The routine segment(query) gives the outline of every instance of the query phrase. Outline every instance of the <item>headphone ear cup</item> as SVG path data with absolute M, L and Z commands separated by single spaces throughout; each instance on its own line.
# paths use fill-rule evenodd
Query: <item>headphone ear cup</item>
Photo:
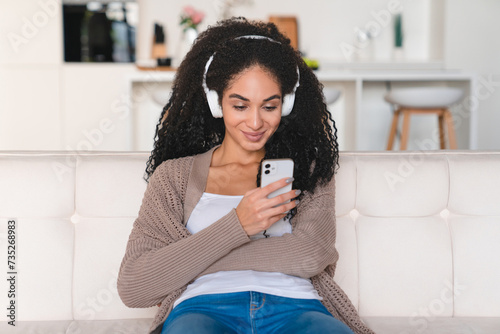
M 288 116 L 291 112 L 293 108 L 294 104 L 295 96 L 294 92 L 290 94 L 286 94 L 283 99 L 282 110 L 282 116 Z
M 219 100 L 217 92 L 214 90 L 209 90 L 207 91 L 206 92 L 206 96 L 208 103 L 209 107 L 214 118 L 221 118 L 223 117 L 222 113 L 222 109 L 220 105 L 219 104 Z
M 282 112 L 282 117 L 284 116 L 288 116 L 291 112 L 293 108 L 294 104 L 296 91 L 297 89 L 300 85 L 300 72 L 298 66 L 296 69 L 298 78 L 293 90 L 290 94 L 286 94 L 283 99 Z

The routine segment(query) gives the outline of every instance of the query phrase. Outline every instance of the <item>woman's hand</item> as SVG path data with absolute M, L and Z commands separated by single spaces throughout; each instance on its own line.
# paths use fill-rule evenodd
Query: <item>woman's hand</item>
M 236 208 L 236 213 L 241 224 L 246 233 L 250 236 L 257 234 L 267 229 L 281 218 L 285 217 L 288 211 L 296 207 L 298 201 L 292 200 L 300 194 L 300 190 L 293 190 L 269 199 L 268 195 L 277 190 L 286 186 L 293 181 L 293 178 L 284 178 L 261 188 L 256 188 L 247 192 Z

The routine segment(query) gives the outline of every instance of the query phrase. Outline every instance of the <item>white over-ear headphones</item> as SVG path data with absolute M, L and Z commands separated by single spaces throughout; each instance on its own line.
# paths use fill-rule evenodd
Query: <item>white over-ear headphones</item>
M 214 118 L 222 118 L 223 116 L 221 107 L 219 103 L 219 98 L 217 92 L 208 88 L 206 84 L 206 76 L 210 65 L 213 60 L 215 52 L 208 60 L 205 66 L 202 85 L 205 92 L 209 107 Z M 299 86 L 300 78 L 300 74 L 298 66 L 297 71 L 298 78 L 296 83 L 291 93 L 287 94 L 283 97 L 282 112 L 282 116 L 286 116 L 290 114 L 294 106 L 295 94 L 296 91 Z M 265 36 L 255 35 L 246 35 L 235 38 L 236 39 L 244 38 L 253 39 L 266 39 L 272 42 L 281 44 L 281 43 L 270 38 Z

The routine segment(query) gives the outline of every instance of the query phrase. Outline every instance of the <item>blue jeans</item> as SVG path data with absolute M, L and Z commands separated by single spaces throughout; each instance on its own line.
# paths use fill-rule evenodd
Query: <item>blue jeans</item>
M 177 305 L 169 315 L 163 326 L 161 334 L 248 334 L 289 333 L 354 334 L 345 324 L 333 317 L 319 301 L 314 299 L 300 299 L 288 298 L 255 292 L 235 292 L 237 293 L 213 294 L 197 296 L 186 300 Z

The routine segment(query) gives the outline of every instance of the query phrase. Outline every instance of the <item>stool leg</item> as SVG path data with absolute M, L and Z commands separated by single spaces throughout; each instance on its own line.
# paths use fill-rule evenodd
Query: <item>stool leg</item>
M 394 113 L 390 131 L 388 143 L 387 148 L 387 150 L 392 150 L 396 133 L 398 123 L 399 119 L 400 109 L 397 109 Z
M 439 133 L 440 149 L 445 149 L 446 147 L 445 143 L 444 124 L 444 110 L 440 110 L 438 114 L 438 121 Z
M 457 149 L 457 145 L 454 127 L 453 120 L 451 113 L 447 108 L 444 113 L 445 119 L 447 124 L 448 138 L 450 149 Z
M 411 113 L 410 110 L 403 110 L 403 125 L 401 139 L 400 149 L 402 150 L 406 150 L 409 136 L 410 117 Z

